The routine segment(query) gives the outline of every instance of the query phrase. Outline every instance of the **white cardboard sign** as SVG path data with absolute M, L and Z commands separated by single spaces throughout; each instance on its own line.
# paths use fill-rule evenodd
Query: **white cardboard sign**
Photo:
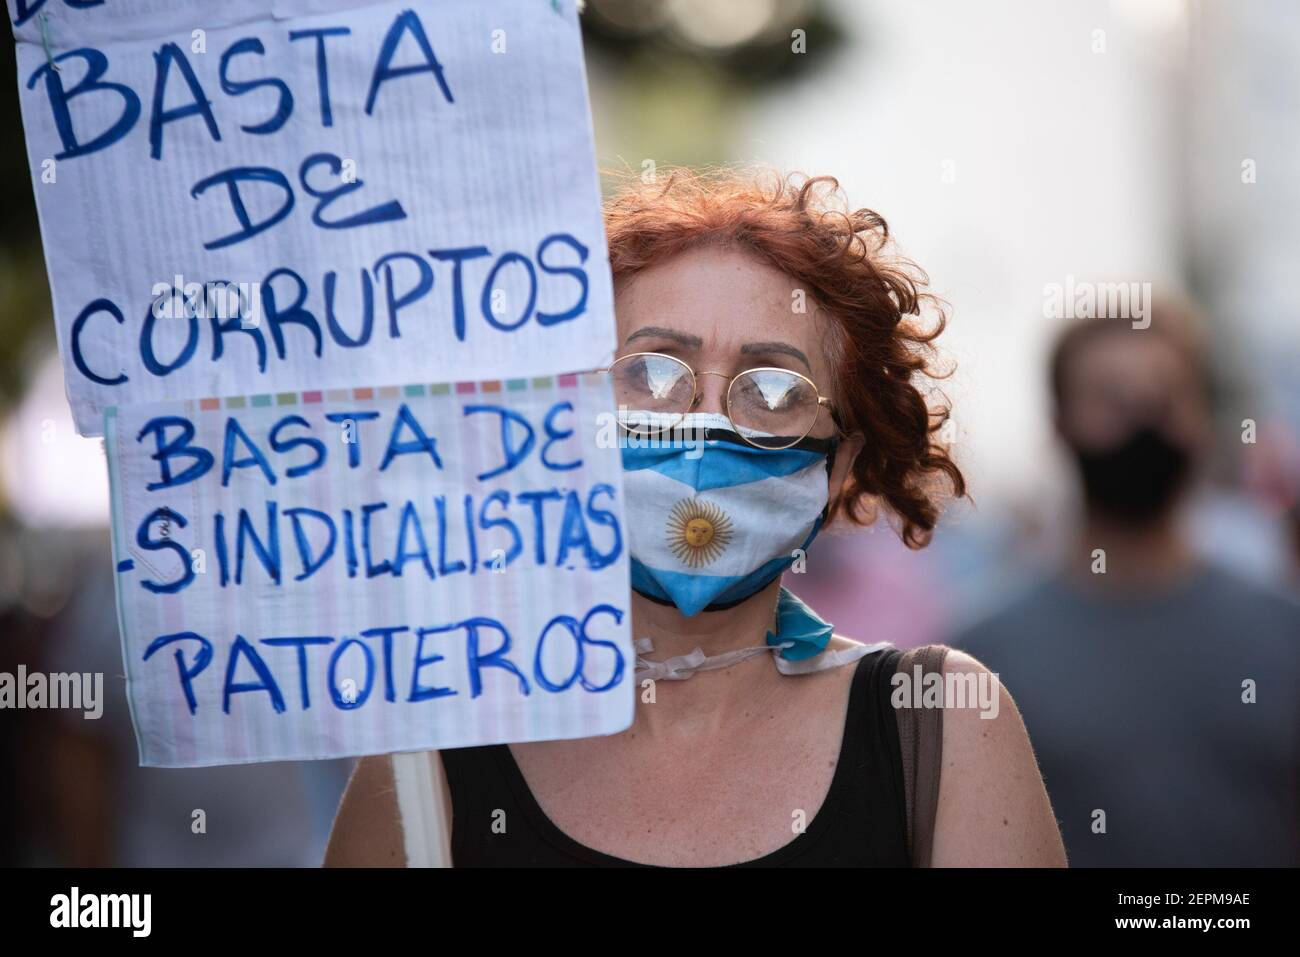
M 113 531 L 123 658 L 143 765 L 186 766 L 380 753 L 610 734 L 632 723 L 633 656 L 628 617 L 629 574 L 621 512 L 621 463 L 613 433 L 608 380 L 596 374 L 439 386 L 319 391 L 147 405 L 110 411 L 104 423 L 112 486 Z
M 104 407 L 150 402 L 418 382 L 502 379 L 600 367 L 614 352 L 611 294 L 577 17 L 571 0 L 405 0 L 395 3 L 312 0 L 7 0 L 17 43 L 18 84 L 68 390 L 79 432 L 97 435 Z

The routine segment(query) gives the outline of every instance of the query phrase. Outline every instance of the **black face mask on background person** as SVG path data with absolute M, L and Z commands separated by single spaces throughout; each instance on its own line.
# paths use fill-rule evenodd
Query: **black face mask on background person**
M 1071 446 L 1081 473 L 1086 501 L 1092 507 L 1110 516 L 1135 522 L 1149 521 L 1164 516 L 1186 484 L 1191 472 L 1192 456 L 1186 448 L 1170 440 L 1158 429 L 1144 426 L 1133 431 L 1119 444 L 1098 452 Z

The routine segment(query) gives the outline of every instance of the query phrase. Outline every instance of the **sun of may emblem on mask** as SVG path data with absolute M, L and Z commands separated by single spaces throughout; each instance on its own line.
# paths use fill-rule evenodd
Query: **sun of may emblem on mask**
M 674 555 L 685 564 L 696 568 L 712 563 L 726 550 L 733 533 L 733 524 L 724 512 L 714 504 L 694 497 L 678 501 L 673 507 L 667 524 L 668 544 Z

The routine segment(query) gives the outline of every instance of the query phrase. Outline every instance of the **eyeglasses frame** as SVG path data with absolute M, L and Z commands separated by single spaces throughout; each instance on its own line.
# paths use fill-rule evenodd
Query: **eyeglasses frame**
M 706 375 L 718 376 L 729 381 L 725 398 L 725 414 L 736 434 L 753 447 L 775 451 L 790 448 L 808 436 L 816 427 L 821 408 L 826 408 L 841 438 L 846 435 L 838 415 L 830 399 L 822 395 L 816 383 L 809 377 L 793 370 L 780 367 L 757 367 L 746 369 L 732 375 L 716 371 L 698 371 L 683 359 L 665 353 L 653 352 L 635 352 L 616 357 L 609 367 L 593 371 L 609 374 L 621 362 L 627 359 L 649 356 L 668 359 L 682 365 L 691 375 L 693 397 L 684 415 L 693 411 L 702 397 L 699 387 L 699 377 Z M 805 432 L 786 445 L 777 447 L 760 445 L 743 434 L 731 414 L 731 391 L 737 379 L 751 373 L 764 371 L 779 372 L 795 376 L 807 382 L 817 396 L 817 413 Z M 672 429 L 668 427 L 648 432 L 640 432 L 625 426 L 623 427 L 639 435 L 656 435 Z

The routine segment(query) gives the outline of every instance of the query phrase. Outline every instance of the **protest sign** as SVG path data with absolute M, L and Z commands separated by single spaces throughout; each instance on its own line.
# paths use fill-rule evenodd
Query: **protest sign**
M 114 559 L 126 675 L 143 765 L 182 766 L 379 753 L 614 733 L 630 725 L 633 707 L 626 540 L 620 522 L 621 468 L 606 377 L 596 374 L 429 386 L 317 391 L 165 403 L 110 410 L 104 424 L 112 487 Z
M 407 0 L 397 3 L 311 0 L 8 0 L 17 46 L 18 84 L 67 386 L 79 432 L 98 435 L 103 408 L 147 402 L 420 382 L 503 379 L 601 367 L 614 352 L 611 296 L 576 11 L 571 0 Z

